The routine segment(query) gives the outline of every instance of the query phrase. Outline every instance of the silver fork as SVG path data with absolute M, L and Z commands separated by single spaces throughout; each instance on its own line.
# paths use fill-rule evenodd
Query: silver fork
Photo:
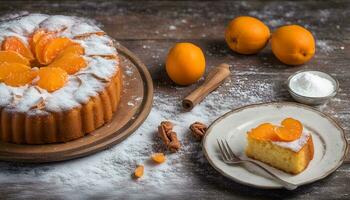
M 250 160 L 242 159 L 235 155 L 226 140 L 225 141 L 221 140 L 221 145 L 220 142 L 217 138 L 217 141 L 221 154 L 223 160 L 226 164 L 233 165 L 243 163 L 251 163 L 258 167 L 267 173 L 275 180 L 279 183 L 285 188 L 289 190 L 293 190 L 297 188 L 298 186 L 292 183 L 286 181 L 280 178 L 273 173 L 268 170 L 260 164 L 257 162 Z

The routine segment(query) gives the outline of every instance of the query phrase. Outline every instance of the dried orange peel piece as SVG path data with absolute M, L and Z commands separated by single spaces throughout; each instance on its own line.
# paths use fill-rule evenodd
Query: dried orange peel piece
M 165 162 L 166 158 L 164 154 L 162 153 L 155 153 L 151 155 L 151 159 L 155 162 L 159 164 L 160 164 L 164 162 Z
M 141 178 L 144 174 L 144 166 L 142 165 L 138 165 L 136 169 L 134 171 L 134 176 L 137 178 Z
M 25 65 L 30 65 L 30 64 L 29 60 L 25 58 L 25 57 L 18 53 L 14 51 L 0 51 L 0 63 L 4 62 L 13 63 L 19 63 Z
M 40 68 L 38 72 L 39 79 L 37 83 L 38 86 L 42 88 L 48 90 L 46 91 L 52 92 L 63 87 L 65 84 L 67 80 L 68 76 L 66 72 L 62 69 L 61 68 L 49 67 L 42 67 L 44 68 Z
M 63 37 L 59 37 L 48 41 L 44 48 L 42 52 L 42 56 L 43 62 L 42 64 L 48 64 L 52 62 L 60 52 L 66 48 L 68 46 L 73 44 L 73 43 L 70 39 Z
M 253 129 L 249 132 L 249 137 L 252 137 L 256 139 L 267 141 L 277 141 L 278 139 L 278 137 L 274 130 L 274 125 L 273 125 L 270 123 L 264 123 Z
M 13 36 L 8 36 L 10 37 L 6 37 L 2 43 L 2 50 L 7 51 L 14 51 L 18 53 L 24 57 L 31 61 L 34 60 L 34 57 L 30 49 L 20 38 Z

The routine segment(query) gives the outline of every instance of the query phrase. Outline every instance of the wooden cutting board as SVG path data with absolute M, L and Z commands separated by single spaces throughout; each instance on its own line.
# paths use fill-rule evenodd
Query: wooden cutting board
M 114 115 L 111 121 L 100 128 L 82 138 L 72 141 L 64 143 L 40 145 L 23 145 L 6 143 L 0 142 L 0 160 L 7 161 L 27 162 L 38 163 L 61 161 L 86 156 L 110 147 L 122 141 L 134 132 L 144 121 L 148 115 L 151 109 L 153 101 L 153 88 L 152 79 L 145 65 L 130 51 L 125 47 L 116 42 L 116 47 L 119 53 L 121 65 L 123 72 L 123 89 L 120 103 L 117 111 Z

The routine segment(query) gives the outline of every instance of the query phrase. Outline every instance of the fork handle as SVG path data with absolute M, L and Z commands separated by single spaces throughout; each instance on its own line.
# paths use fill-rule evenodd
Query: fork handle
M 253 164 L 261 169 L 267 173 L 272 177 L 278 182 L 285 187 L 285 188 L 289 190 L 293 190 L 297 188 L 298 186 L 292 183 L 286 181 L 280 178 L 257 162 L 250 160 L 242 160 L 240 161 L 252 163 Z

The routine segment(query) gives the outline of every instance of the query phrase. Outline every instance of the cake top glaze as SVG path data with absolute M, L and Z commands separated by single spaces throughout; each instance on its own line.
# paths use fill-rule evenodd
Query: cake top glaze
M 0 23 L 0 44 L 7 36 L 15 36 L 27 43 L 29 43 L 28 37 L 36 30 L 40 28 L 57 32 L 59 37 L 66 37 L 79 44 L 84 48 L 84 53 L 83 58 L 88 65 L 76 73 L 68 76 L 68 80 L 63 87 L 51 93 L 33 84 L 28 84 L 18 87 L 9 86 L 4 83 L 0 83 L 0 107 L 18 112 L 25 112 L 29 114 L 33 114 L 49 112 L 58 112 L 68 110 L 79 106 L 83 103 L 89 101 L 91 97 L 95 96 L 104 89 L 109 80 L 115 75 L 119 68 L 117 52 L 112 39 L 108 36 L 97 26 L 90 21 L 80 18 L 71 16 L 36 14 L 30 14 L 6 20 Z M 43 106 L 39 108 L 36 106 L 39 102 Z

